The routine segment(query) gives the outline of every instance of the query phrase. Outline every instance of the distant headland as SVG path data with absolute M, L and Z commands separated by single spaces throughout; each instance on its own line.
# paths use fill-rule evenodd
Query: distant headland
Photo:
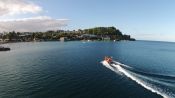
M 71 30 L 60 30 L 52 31 L 52 30 L 45 32 L 16 32 L 14 31 L 10 32 L 6 32 L 0 33 L 0 41 L 1 43 L 16 42 L 22 42 L 39 41 L 77 41 L 81 40 L 104 41 L 118 41 L 122 40 L 135 41 L 135 39 L 130 37 L 130 35 L 128 35 L 122 34 L 122 32 L 114 27 L 93 27 L 95 28 L 85 29 Z

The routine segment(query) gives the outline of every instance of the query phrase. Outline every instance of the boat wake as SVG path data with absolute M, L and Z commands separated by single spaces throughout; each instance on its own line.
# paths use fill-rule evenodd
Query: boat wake
M 109 62 L 103 61 L 102 62 L 102 63 L 104 66 L 117 73 L 117 74 L 124 75 L 143 87 L 148 90 L 159 95 L 160 95 L 165 98 L 175 98 L 175 81 L 174 79 L 175 77 L 170 77 L 169 79 L 169 76 L 162 76 L 161 78 L 161 75 L 154 75 L 156 74 L 150 75 L 152 74 L 136 71 L 135 72 L 134 68 L 128 66 L 115 61 L 114 60 L 112 64 L 107 63 Z

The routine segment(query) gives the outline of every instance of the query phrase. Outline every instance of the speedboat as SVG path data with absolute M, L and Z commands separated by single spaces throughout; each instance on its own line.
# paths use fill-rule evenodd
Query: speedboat
M 104 61 L 103 63 L 108 65 L 113 68 L 117 68 L 114 66 L 115 62 L 111 59 L 113 58 L 109 56 L 105 56 Z
M 112 57 L 106 56 L 105 55 L 104 61 L 105 61 L 109 64 L 111 64 L 113 60 L 112 61 Z

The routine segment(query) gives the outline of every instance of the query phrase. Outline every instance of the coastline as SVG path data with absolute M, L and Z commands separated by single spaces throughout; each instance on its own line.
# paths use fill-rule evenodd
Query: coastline
M 48 40 L 44 41 L 12 41 L 4 42 L 0 42 L 0 45 L 11 43 L 17 43 L 30 42 L 54 42 L 52 41 L 59 42 L 67 42 L 74 41 L 87 42 L 115 42 L 128 41 L 134 41 L 132 40 L 117 40 L 119 41 L 113 40 L 68 40 L 64 41 L 58 40 Z M 136 41 L 138 40 L 133 40 Z

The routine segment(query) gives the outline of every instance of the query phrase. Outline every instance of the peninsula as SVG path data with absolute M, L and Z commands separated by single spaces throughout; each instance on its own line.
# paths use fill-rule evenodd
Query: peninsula
M 135 39 L 130 37 L 130 35 L 126 35 L 122 33 L 119 29 L 117 29 L 114 27 L 97 27 L 88 29 L 81 30 L 83 29 L 73 30 L 57 30 L 55 31 L 51 30 L 46 32 L 16 32 L 14 31 L 10 32 L 6 32 L 0 33 L 0 41 L 1 43 L 16 42 L 22 42 L 39 41 L 72 41 L 85 40 L 89 40 L 96 41 L 94 40 L 103 41 L 108 41 L 112 40 L 117 41 L 124 40 L 135 41 Z

